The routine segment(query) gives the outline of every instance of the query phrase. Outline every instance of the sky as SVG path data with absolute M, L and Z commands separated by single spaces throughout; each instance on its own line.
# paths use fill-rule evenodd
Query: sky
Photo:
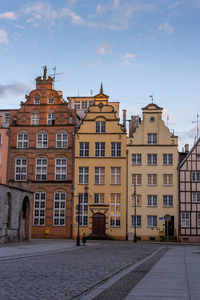
M 36 1 L 14 0 L 0 0 L 0 109 L 11 109 L 18 108 L 25 95 L 35 88 L 35 78 L 43 73 L 42 67 L 47 66 L 48 75 L 52 75 L 54 66 L 57 70 L 55 89 L 63 91 L 64 98 L 71 96 L 85 96 L 98 94 L 102 81 L 105 94 L 109 95 L 109 101 L 120 101 L 120 110 L 127 109 L 127 120 L 132 115 L 142 115 L 141 108 L 150 103 L 152 94 L 154 103 L 164 108 L 163 119 L 179 138 L 179 150 L 186 143 L 193 145 L 196 134 L 196 124 L 192 122 L 197 120 L 197 115 L 200 111 L 200 0 L 72 0 L 46 0 Z

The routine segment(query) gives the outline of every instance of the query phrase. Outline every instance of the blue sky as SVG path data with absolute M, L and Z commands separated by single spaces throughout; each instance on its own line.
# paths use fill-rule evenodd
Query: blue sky
M 141 114 L 141 108 L 150 102 L 149 95 L 153 95 L 155 103 L 164 108 L 164 121 L 169 116 L 168 124 L 170 129 L 174 129 L 179 138 L 180 147 L 187 142 L 192 146 L 196 133 L 196 125 L 192 123 L 200 111 L 200 33 L 200 0 L 101 0 L 74 0 L 44 1 L 0 0 L 0 64 L 1 68 L 0 81 L 0 108 L 18 108 L 20 101 L 24 101 L 24 95 L 34 88 L 35 78 L 42 74 L 42 66 L 46 65 L 50 75 L 56 63 L 57 73 L 63 73 L 57 76 L 56 89 L 62 90 L 64 97 L 78 95 L 82 96 L 89 95 L 92 89 L 94 95 L 99 92 L 100 83 L 103 82 L 105 93 L 110 96 L 110 101 L 120 101 L 120 109 L 127 109 L 127 116 L 135 114 Z

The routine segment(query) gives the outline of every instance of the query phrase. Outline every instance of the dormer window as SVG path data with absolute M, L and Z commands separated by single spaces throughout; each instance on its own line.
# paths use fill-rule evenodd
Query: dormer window
M 105 133 L 106 129 L 106 125 L 105 121 L 97 121 L 96 124 L 96 133 Z
M 36 95 L 34 100 L 34 104 L 38 105 L 39 103 L 40 105 L 40 96 L 38 95 Z
M 49 104 L 54 104 L 54 98 L 55 97 L 51 96 L 49 98 Z
M 48 114 L 48 118 L 47 123 L 49 125 L 54 125 L 55 123 L 55 112 L 51 112 L 53 113 Z

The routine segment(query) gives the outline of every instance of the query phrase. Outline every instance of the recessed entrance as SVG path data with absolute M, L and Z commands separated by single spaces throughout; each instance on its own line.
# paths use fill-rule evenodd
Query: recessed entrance
M 99 235 L 105 235 L 105 230 L 106 220 L 105 215 L 100 213 L 97 213 L 93 215 L 92 220 L 92 234 Z
M 174 235 L 174 216 L 171 216 L 171 218 L 169 222 L 168 223 L 169 223 L 168 226 L 168 233 L 169 237 L 173 237 Z M 167 226 L 167 222 L 165 222 L 165 236 L 167 236 Z
M 27 197 L 25 197 L 23 201 L 22 207 L 21 218 L 21 238 L 22 240 L 26 239 L 29 239 L 29 227 L 30 211 L 30 207 L 29 198 Z

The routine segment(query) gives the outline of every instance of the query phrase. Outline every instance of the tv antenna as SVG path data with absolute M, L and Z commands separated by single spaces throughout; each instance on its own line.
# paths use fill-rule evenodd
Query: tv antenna
M 153 105 L 153 99 L 154 101 L 153 96 L 153 95 L 148 96 L 150 97 L 152 103 Z
M 192 122 L 192 123 L 196 123 L 197 129 L 197 134 L 196 138 L 198 141 L 199 135 L 199 126 L 200 120 L 199 119 L 199 115 L 197 112 L 197 120 Z
M 56 77 L 57 75 L 61 75 L 65 73 L 56 73 L 56 65 L 53 69 L 53 74 L 50 74 L 50 75 L 53 79 L 53 89 L 55 87 Z

